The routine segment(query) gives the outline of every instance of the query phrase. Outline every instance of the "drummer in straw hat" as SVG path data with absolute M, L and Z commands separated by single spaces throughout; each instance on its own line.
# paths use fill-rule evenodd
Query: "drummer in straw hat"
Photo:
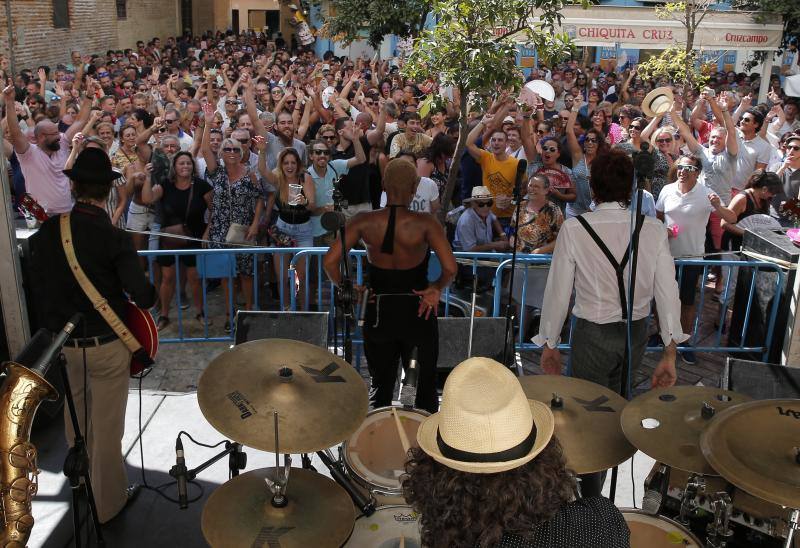
M 566 548 L 597 547 L 612 548 L 629 546 L 629 531 L 619 510 L 605 497 L 591 497 L 574 500 L 575 478 L 566 466 L 560 444 L 554 436 L 554 416 L 545 404 L 527 399 L 517 378 L 498 362 L 484 358 L 470 358 L 456 367 L 445 382 L 441 409 L 423 422 L 417 433 L 418 447 L 411 448 L 403 482 L 404 497 L 420 514 L 422 544 L 431 547 L 495 547 L 526 548 L 531 547 Z

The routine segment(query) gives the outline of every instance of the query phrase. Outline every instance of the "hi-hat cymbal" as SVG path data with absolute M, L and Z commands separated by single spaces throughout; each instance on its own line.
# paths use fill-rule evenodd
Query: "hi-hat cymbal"
M 329 478 L 305 469 L 291 467 L 286 490 L 287 506 L 278 509 L 272 505 L 272 494 L 264 478 L 273 477 L 274 468 L 264 468 L 251 471 L 229 480 L 211 494 L 203 510 L 201 523 L 204 537 L 212 547 L 227 547 L 279 546 L 283 548 L 323 546 L 340 546 L 348 537 L 353 527 L 355 516 L 354 507 L 346 491 Z
M 368 399 L 366 385 L 356 370 L 346 362 L 323 349 L 303 342 L 281 339 L 266 339 L 241 344 L 217 356 L 202 373 L 198 387 L 198 401 L 203 415 L 222 434 L 244 445 L 267 451 L 275 451 L 274 410 L 279 413 L 279 449 L 281 453 L 310 453 L 333 446 L 350 436 L 363 421 L 367 413 Z
M 800 461 L 797 456 L 800 449 L 800 400 L 794 399 L 752 401 L 722 412 L 706 429 L 700 440 L 703 455 L 719 474 L 735 486 L 753 495 L 773 503 L 794 509 L 800 508 Z
M 550 405 L 555 419 L 555 432 L 567 459 L 567 466 L 579 474 L 584 474 L 602 471 L 622 463 L 635 453 L 635 449 L 625 437 L 620 426 L 620 413 L 627 403 L 624 398 L 605 387 L 585 380 L 557 375 L 532 375 L 520 377 L 520 382 L 527 397 Z M 558 402 L 553 403 L 554 393 L 560 398 L 562 407 L 558 408 Z
M 653 389 L 630 401 L 622 412 L 621 423 L 624 434 L 634 446 L 652 458 L 669 466 L 705 475 L 719 475 L 704 457 L 699 445 L 699 439 L 702 432 L 721 410 L 752 400 L 747 396 L 734 392 L 709 387 L 691 386 L 675 386 L 669 388 Z

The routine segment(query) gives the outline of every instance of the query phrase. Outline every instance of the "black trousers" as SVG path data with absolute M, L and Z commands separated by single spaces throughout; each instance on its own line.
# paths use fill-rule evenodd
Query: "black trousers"
M 383 297 L 378 315 L 376 303 L 370 303 L 365 317 L 364 336 L 364 349 L 372 382 L 371 404 L 375 407 L 391 406 L 394 389 L 397 379 L 398 365 L 402 358 L 410 357 L 413 347 L 417 348 L 417 368 L 418 374 L 415 407 L 433 413 L 438 411 L 438 397 L 436 389 L 436 366 L 438 358 L 438 323 L 433 315 L 427 320 L 417 317 L 419 297 L 401 297 L 393 298 Z

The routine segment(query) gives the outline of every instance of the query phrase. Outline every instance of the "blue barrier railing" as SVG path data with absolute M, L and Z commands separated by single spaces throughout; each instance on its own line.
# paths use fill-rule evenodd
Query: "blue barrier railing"
M 165 337 L 160 340 L 165 343 L 182 342 L 228 341 L 233 339 L 232 334 L 210 335 L 207 284 L 210 279 L 221 278 L 234 288 L 236 275 L 234 265 L 236 256 L 251 256 L 253 264 L 251 308 L 260 310 L 261 292 L 267 287 L 264 276 L 278 284 L 278 296 L 268 308 L 274 310 L 316 310 L 334 312 L 333 289 L 322 268 L 322 258 L 328 248 L 248 248 L 239 250 L 219 249 L 152 250 L 139 252 L 149 261 L 151 278 L 156 270 L 152 266 L 158 256 L 175 256 L 177 337 Z M 693 346 L 692 350 L 699 352 L 761 353 L 765 359 L 773 338 L 784 274 L 777 264 L 761 261 L 679 259 L 675 261 L 680 281 L 686 266 L 703 267 L 701 281 L 705 281 L 710 267 L 722 267 L 725 281 L 723 291 L 719 294 L 720 310 L 715 322 L 714 345 Z M 477 253 L 455 252 L 461 271 L 501 288 L 511 266 L 511 253 Z M 201 336 L 189 334 L 181 307 L 183 300 L 179 286 L 184 267 L 178 257 L 193 254 L 196 259 L 201 298 L 199 310 L 203 315 Z M 518 255 L 515 296 L 517 302 L 530 303 L 530 297 L 544 291 L 544 286 L 551 259 L 551 255 Z M 753 269 L 739 344 L 734 346 L 722 346 L 722 336 L 727 320 L 728 305 L 733 302 L 735 274 L 742 268 Z M 776 273 L 775 279 L 767 284 L 774 286 L 774 294 L 767 311 L 766 335 L 762 346 L 746 346 L 747 334 L 757 289 L 755 273 Z M 461 315 L 468 316 L 470 307 L 469 296 L 447 288 L 442 297 L 441 316 Z M 503 306 L 507 297 L 506 291 L 490 291 L 491 301 L 480 304 L 478 315 L 497 316 L 506 314 Z M 520 306 L 516 314 L 518 329 L 516 344 L 518 351 L 539 348 L 524 338 L 529 306 Z M 691 341 L 695 342 L 704 321 L 703 312 L 706 295 L 705 282 L 701 284 Z M 354 264 L 354 284 L 363 284 L 365 250 L 352 250 L 349 255 Z M 236 309 L 234 291 L 228 291 L 228 302 L 223 304 L 227 317 L 233 318 Z M 439 271 L 438 262 L 433 255 L 429 272 L 429 279 L 436 279 Z M 271 275 L 266 269 L 266 258 L 271 258 L 276 272 Z M 572 321 L 567 342 L 560 345 L 562 349 L 570 349 Z M 353 343 L 360 345 L 360 333 L 356 331 Z M 299 287 L 301 291 L 286 291 L 290 287 Z M 649 347 L 647 351 L 657 351 L 660 347 Z M 214 330 L 219 333 L 219 328 L 215 323 Z

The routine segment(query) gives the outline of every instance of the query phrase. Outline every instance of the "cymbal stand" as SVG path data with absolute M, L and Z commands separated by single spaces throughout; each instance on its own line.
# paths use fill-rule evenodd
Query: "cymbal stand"
M 679 517 L 678 521 L 685 526 L 689 524 L 688 514 L 697 508 L 696 500 L 697 492 L 705 489 L 705 481 L 702 476 L 695 474 L 691 474 L 688 479 L 686 486 L 681 497 L 681 501 Z
M 265 477 L 265 481 L 273 495 L 271 503 L 275 508 L 284 508 L 288 503 L 288 499 L 285 494 L 288 482 L 291 463 L 291 456 L 287 454 L 284 455 L 284 464 L 282 470 L 280 464 L 279 441 L 278 412 L 274 410 L 275 454 L 275 470 L 273 478 Z
M 787 537 L 785 545 L 784 543 L 784 548 L 792 548 L 793 544 L 793 538 L 797 531 L 800 526 L 800 510 L 796 509 L 793 509 L 790 515 L 789 520 L 787 532 Z
M 729 525 L 732 515 L 733 507 L 730 496 L 727 492 L 722 491 L 714 494 L 710 497 L 710 506 L 714 513 L 714 519 L 712 523 L 708 525 L 707 530 L 708 535 L 706 540 L 708 548 L 725 548 L 729 539 L 733 536 L 733 531 Z

